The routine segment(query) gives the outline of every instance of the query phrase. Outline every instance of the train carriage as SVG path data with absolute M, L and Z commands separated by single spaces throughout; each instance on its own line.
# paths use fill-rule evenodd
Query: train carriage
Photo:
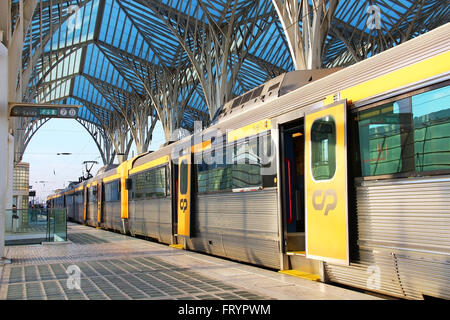
M 154 152 L 138 156 L 79 185 L 61 192 L 59 196 L 72 192 L 63 205 L 71 207 L 69 217 L 78 222 L 151 238 L 167 244 L 180 244 L 189 249 L 281 270 L 294 270 L 317 275 L 320 279 L 405 298 L 420 299 L 428 296 L 450 299 L 450 183 L 450 38 L 450 23 L 345 69 L 295 71 L 281 75 L 229 102 L 215 115 L 212 125 L 202 132 L 167 145 Z

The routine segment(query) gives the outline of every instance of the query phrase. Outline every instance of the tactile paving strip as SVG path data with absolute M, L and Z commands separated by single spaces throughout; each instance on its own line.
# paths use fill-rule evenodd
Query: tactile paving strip
M 6 234 L 11 235 L 19 234 L 24 233 L 30 234 L 33 233 L 42 233 L 46 234 L 47 230 L 47 226 L 45 225 L 40 225 L 36 226 L 21 227 L 15 232 L 6 232 Z
M 74 243 L 79 244 L 85 245 L 86 244 L 90 244 L 109 243 L 117 241 L 129 240 L 129 237 L 112 233 L 108 234 L 107 232 L 104 232 L 102 238 L 97 237 L 92 235 L 88 233 L 79 232 L 79 233 L 70 234 L 68 235 L 68 239 Z
M 67 283 L 68 275 L 66 271 L 71 263 L 55 263 L 44 265 L 11 266 L 7 283 L 7 292 L 6 299 L 10 300 L 21 299 L 109 299 L 113 300 L 136 299 L 267 299 L 267 297 L 260 296 L 253 293 L 204 276 L 190 270 L 173 265 L 151 256 L 74 262 L 81 269 L 80 290 L 74 289 L 69 289 Z

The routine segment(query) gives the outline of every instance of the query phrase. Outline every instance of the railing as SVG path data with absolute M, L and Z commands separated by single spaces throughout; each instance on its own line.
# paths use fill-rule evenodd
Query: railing
M 65 208 L 52 208 L 50 209 L 8 209 L 5 213 L 5 245 L 22 244 L 34 244 L 44 242 L 48 242 L 67 241 L 67 216 Z

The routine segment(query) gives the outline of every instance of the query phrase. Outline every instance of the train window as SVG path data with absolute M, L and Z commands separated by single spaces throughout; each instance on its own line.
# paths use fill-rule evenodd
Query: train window
M 82 205 L 83 203 L 83 193 L 81 192 L 76 192 L 75 195 L 75 203 L 79 205 Z
M 334 176 L 336 169 L 336 126 L 334 118 L 331 116 L 327 116 L 315 120 L 311 127 L 311 156 L 312 154 L 311 166 L 312 174 L 315 180 L 326 180 L 330 179 Z
M 90 203 L 96 203 L 97 201 L 97 186 L 92 186 L 94 187 L 89 188 L 88 192 L 89 192 L 88 198 Z
M 267 135 L 260 140 L 262 143 L 258 152 L 259 157 L 261 162 L 261 168 L 262 184 L 264 188 L 274 187 L 276 186 L 277 166 L 275 155 L 275 147 L 272 143 L 271 135 Z
M 114 181 L 107 183 L 104 185 L 105 199 L 106 202 L 115 201 L 119 201 L 120 199 L 120 195 L 119 188 L 120 182 L 121 181 L 117 180 L 115 181 Z
M 410 106 L 410 97 L 403 99 L 363 111 L 358 113 L 358 125 L 360 141 L 361 163 L 363 176 L 389 174 L 414 170 L 413 142 L 412 117 Z
M 197 178 L 196 181 L 196 191 L 202 193 L 207 192 L 208 190 L 208 179 L 209 175 L 208 168 L 209 167 L 205 162 L 203 157 L 203 153 L 194 154 L 195 171 L 195 174 Z
M 187 193 L 188 185 L 188 166 L 187 159 L 183 159 L 180 165 L 180 194 L 184 195 Z
M 260 136 L 245 140 L 238 143 L 233 143 L 226 146 L 220 145 L 216 145 L 213 150 L 209 150 L 195 155 L 197 192 L 202 193 L 209 192 L 230 191 L 235 188 L 262 187 L 262 167 L 265 171 L 266 175 L 272 174 L 271 170 L 271 162 L 263 165 L 261 159 L 266 160 L 271 157 L 270 142 L 270 135 L 261 137 Z M 272 184 L 268 183 L 267 186 L 273 186 L 273 177 Z
M 206 170 L 208 180 L 207 191 L 212 192 L 231 189 L 232 185 L 232 169 L 230 164 L 226 160 L 225 154 L 226 149 L 224 150 L 223 146 L 218 146 L 220 147 L 215 148 L 212 152 L 204 153 L 204 156 L 211 155 L 211 160 L 208 165 Z M 206 157 L 205 160 L 209 160 Z
M 134 198 L 138 199 L 160 197 L 166 196 L 166 191 L 167 186 L 166 179 L 166 165 L 158 168 L 152 169 L 139 173 L 132 177 L 133 181 L 133 190 Z
M 260 186 L 262 185 L 261 177 L 261 166 L 259 154 L 259 138 L 246 141 L 242 144 L 238 145 L 234 148 L 233 159 L 234 164 L 232 166 L 232 188 L 242 188 Z
M 450 86 L 440 88 L 419 94 L 412 97 L 412 110 L 414 125 L 414 143 L 415 165 L 416 171 L 446 170 L 450 169 Z
M 386 103 L 372 108 L 357 112 L 357 117 L 361 160 L 362 176 L 371 176 L 411 172 L 421 172 L 435 170 L 450 170 L 450 88 L 446 86 Z

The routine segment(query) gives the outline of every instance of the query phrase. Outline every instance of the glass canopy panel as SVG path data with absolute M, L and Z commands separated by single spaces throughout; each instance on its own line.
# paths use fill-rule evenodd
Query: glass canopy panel
M 45 52 L 49 52 L 51 47 L 52 50 L 56 50 L 70 46 L 73 46 L 93 39 L 94 32 L 98 8 L 99 4 L 99 0 L 93 0 L 80 7 L 76 3 L 66 7 L 64 11 L 67 17 L 58 29 L 53 34 L 53 36 L 47 44 L 45 48 Z
M 52 102 L 59 101 L 69 96 L 71 81 L 72 80 L 64 80 L 62 81 L 56 81 L 52 87 L 48 89 L 44 89 L 36 99 L 36 103 L 50 103 Z
M 196 83 L 195 92 L 189 99 L 189 107 L 183 116 L 183 123 L 188 126 L 199 116 L 199 112 L 208 113 L 203 90 L 184 46 L 194 52 L 194 59 L 205 59 L 198 52 L 198 45 L 210 29 L 223 28 L 233 19 L 235 20 L 233 47 L 249 46 L 249 51 L 239 68 L 236 82 L 233 86 L 233 96 L 249 90 L 283 72 L 293 70 L 293 65 L 281 23 L 271 1 L 213 0 L 165 0 L 161 1 L 147 0 L 38 0 L 30 27 L 26 33 L 22 60 L 24 69 L 31 65 L 33 70 L 28 84 L 25 101 L 60 99 L 67 95 L 106 110 L 113 110 L 112 105 L 149 100 L 149 91 L 156 89 L 158 83 L 170 74 L 177 80 L 177 65 L 189 76 L 179 77 Z M 333 17 L 331 30 L 326 38 L 322 54 L 323 65 L 327 67 L 344 66 L 356 62 L 349 49 L 366 53 L 363 59 L 402 42 L 405 35 L 410 31 L 413 37 L 449 21 L 450 8 L 445 1 L 383 0 L 359 1 L 339 1 Z M 382 27 L 381 31 L 368 30 L 367 23 L 369 5 L 377 5 L 380 9 Z M 180 103 L 189 90 L 189 85 L 186 86 L 177 98 Z M 235 54 L 230 57 L 231 65 L 235 65 L 241 57 Z M 13 0 L 12 11 L 17 10 L 19 1 Z M 246 30 L 250 30 L 252 37 L 245 37 Z M 220 63 L 213 62 L 214 71 Z M 313 0 L 307 0 L 312 7 Z M 300 18 L 299 29 L 303 25 Z M 153 77 L 163 77 L 156 81 Z M 32 59 L 35 53 L 39 58 Z M 12 20 L 17 21 L 15 13 Z M 226 76 L 230 78 L 229 69 Z M 211 45 L 212 50 L 218 49 Z
M 73 93 L 73 97 L 81 99 L 85 101 L 90 104 L 97 105 L 95 106 L 100 106 L 106 110 L 112 111 L 114 109 L 111 105 L 99 91 L 84 77 L 77 77 L 74 81 Z

